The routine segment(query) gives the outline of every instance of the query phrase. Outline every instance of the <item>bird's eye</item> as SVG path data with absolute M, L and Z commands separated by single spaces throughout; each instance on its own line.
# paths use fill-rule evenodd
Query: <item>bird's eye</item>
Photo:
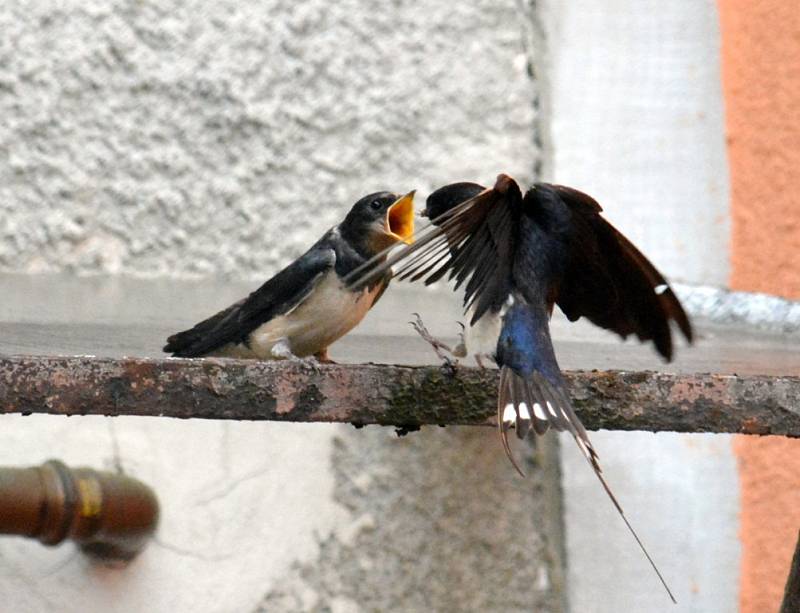
M 379 200 L 374 200 L 370 203 L 370 207 L 374 210 L 378 210 L 381 208 L 382 204 Z

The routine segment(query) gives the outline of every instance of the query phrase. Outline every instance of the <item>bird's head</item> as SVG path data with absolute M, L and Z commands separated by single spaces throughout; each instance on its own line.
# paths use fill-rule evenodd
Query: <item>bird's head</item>
M 486 188 L 478 184 L 469 182 L 461 182 L 446 185 L 438 189 L 429 195 L 426 202 L 426 207 L 420 214 L 434 221 L 455 206 L 472 198 L 483 192 Z
M 375 254 L 398 242 L 413 243 L 414 225 L 414 208 L 413 201 L 415 192 L 411 191 L 403 196 L 388 192 L 378 192 L 363 197 L 353 206 L 340 227 L 341 231 L 360 248 L 370 254 Z

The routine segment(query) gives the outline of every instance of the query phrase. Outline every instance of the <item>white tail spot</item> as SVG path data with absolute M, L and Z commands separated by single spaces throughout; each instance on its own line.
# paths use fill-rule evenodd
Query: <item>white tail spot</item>
M 531 416 L 528 408 L 526 403 L 522 401 L 519 405 L 519 413 L 521 418 L 525 420 L 530 420 Z
M 546 403 L 547 408 L 549 412 L 554 418 L 558 418 L 558 414 L 552 405 L 548 400 Z
M 504 407 L 502 421 L 508 424 L 514 424 L 516 421 L 516 412 L 512 403 L 509 403 Z
M 543 410 L 542 406 L 537 402 L 536 401 L 533 405 L 534 414 L 537 418 L 541 420 L 545 420 L 547 419 L 546 415 Z

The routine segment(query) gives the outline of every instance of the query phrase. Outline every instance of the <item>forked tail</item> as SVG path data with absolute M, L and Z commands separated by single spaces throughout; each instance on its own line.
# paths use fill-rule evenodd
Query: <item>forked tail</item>
M 569 431 L 609 497 L 666 591 L 673 603 L 677 603 L 670 589 L 654 561 L 626 516 L 620 504 L 603 476 L 598 460 L 598 456 L 583 426 L 574 411 L 566 391 L 562 385 L 555 385 L 539 371 L 535 371 L 527 378 L 521 377 L 508 367 L 503 365 L 500 374 L 500 387 L 498 397 L 497 419 L 504 449 L 511 462 L 519 473 L 523 474 L 511 451 L 508 441 L 508 431 L 514 427 L 518 438 L 524 438 L 531 429 L 538 434 L 543 434 L 551 426 L 558 431 Z

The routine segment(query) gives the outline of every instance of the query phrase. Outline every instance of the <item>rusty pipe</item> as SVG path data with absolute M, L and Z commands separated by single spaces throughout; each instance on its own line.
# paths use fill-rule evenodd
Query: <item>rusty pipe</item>
M 102 558 L 127 560 L 136 556 L 144 547 L 157 526 L 159 511 L 157 498 L 151 488 L 139 481 L 123 475 L 99 471 L 89 468 L 70 468 L 59 460 L 49 460 L 40 466 L 24 468 L 0 467 L 0 534 L 24 536 L 37 539 L 43 544 L 55 546 L 68 539 L 75 541 L 86 553 Z

